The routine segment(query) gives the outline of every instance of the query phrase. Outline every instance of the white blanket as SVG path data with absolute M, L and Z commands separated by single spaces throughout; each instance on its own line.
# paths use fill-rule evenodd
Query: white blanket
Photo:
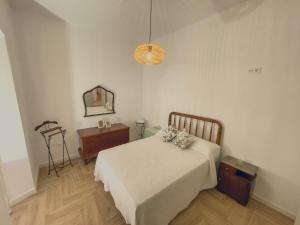
M 171 143 L 164 143 L 158 135 L 154 136 L 100 152 L 97 159 L 94 175 L 96 181 L 101 180 L 104 184 L 105 191 L 110 191 L 117 207 L 125 219 L 126 223 L 133 225 L 166 225 L 181 211 L 188 206 L 201 190 L 214 187 L 217 183 L 215 163 L 215 156 L 216 150 L 212 151 L 205 141 L 197 140 L 195 144 L 190 149 L 184 150 L 179 149 Z

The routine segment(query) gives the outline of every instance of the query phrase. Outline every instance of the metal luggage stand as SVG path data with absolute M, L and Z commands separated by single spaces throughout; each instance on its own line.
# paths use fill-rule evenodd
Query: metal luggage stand
M 62 169 L 67 166 L 69 165 L 73 168 L 73 165 L 70 158 L 67 146 L 65 140 L 66 129 L 62 129 L 62 127 L 58 126 L 58 122 L 56 121 L 44 121 L 44 122 L 36 127 L 35 128 L 35 132 L 43 127 L 44 127 L 44 130 L 40 132 L 44 139 L 48 150 L 48 175 L 50 175 L 50 173 L 53 169 L 55 172 L 57 177 L 59 177 L 58 170 L 56 169 Z M 63 156 L 62 163 L 59 165 L 55 165 L 51 152 L 51 138 L 56 135 L 58 135 L 60 134 L 62 135 L 63 147 Z M 65 164 L 65 153 L 66 151 L 69 163 Z M 50 128 L 51 123 L 56 125 L 56 126 L 52 128 Z M 52 163 L 53 168 L 51 168 L 51 161 Z

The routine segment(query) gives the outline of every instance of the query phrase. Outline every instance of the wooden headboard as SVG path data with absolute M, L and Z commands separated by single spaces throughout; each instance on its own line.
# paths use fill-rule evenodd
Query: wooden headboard
M 217 144 L 220 145 L 222 132 L 222 124 L 217 120 L 209 118 L 181 113 L 177 112 L 172 112 L 169 114 L 169 118 L 168 125 L 173 125 L 176 129 L 180 130 L 185 129 L 188 133 L 198 137 L 200 137 L 204 139 Z

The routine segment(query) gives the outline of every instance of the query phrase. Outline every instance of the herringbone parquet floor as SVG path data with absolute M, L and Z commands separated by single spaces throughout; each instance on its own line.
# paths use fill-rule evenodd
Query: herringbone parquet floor
M 46 168 L 41 169 L 39 178 L 38 193 L 13 208 L 12 218 L 14 225 L 125 225 L 123 218 L 115 207 L 113 200 L 109 193 L 104 192 L 102 183 L 94 182 L 93 172 L 94 166 L 94 162 L 86 166 L 81 160 L 75 160 L 73 168 L 66 168 L 60 172 L 60 177 L 58 178 L 53 174 L 48 177 Z M 171 225 L 292 225 L 293 221 L 269 208 L 253 200 L 252 199 L 247 207 L 243 207 L 224 195 L 214 190 L 210 190 L 201 192 L 188 208 L 178 215 L 171 223 Z

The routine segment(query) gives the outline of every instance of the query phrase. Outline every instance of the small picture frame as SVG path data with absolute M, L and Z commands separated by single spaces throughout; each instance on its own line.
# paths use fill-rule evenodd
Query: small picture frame
M 100 120 L 99 122 L 98 120 L 98 128 L 100 129 L 106 127 L 106 122 L 104 120 Z
M 105 120 L 105 126 L 106 128 L 110 128 L 111 127 L 111 123 L 108 119 L 106 122 Z

